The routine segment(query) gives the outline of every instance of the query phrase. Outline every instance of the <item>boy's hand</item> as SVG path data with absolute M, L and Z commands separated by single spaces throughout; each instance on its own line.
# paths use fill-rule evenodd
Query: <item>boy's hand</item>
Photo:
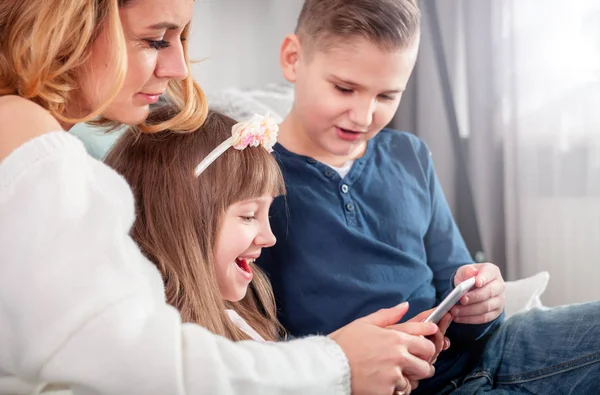
M 455 285 L 472 277 L 476 277 L 475 288 L 462 297 L 459 305 L 455 306 L 451 311 L 455 322 L 466 324 L 481 324 L 491 322 L 500 316 L 504 308 L 505 298 L 505 283 L 498 267 L 491 263 L 484 263 L 480 264 L 475 264 L 465 265 L 459 268 L 455 276 L 454 281 Z

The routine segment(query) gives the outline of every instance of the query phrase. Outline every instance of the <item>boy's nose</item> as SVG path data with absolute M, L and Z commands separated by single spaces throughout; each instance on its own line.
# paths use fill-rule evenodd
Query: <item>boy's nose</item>
M 375 111 L 375 107 L 376 103 L 375 100 L 370 100 L 366 104 L 365 102 L 357 104 L 350 112 L 350 120 L 357 126 L 361 129 L 367 129 L 372 123 L 373 119 L 373 115 Z

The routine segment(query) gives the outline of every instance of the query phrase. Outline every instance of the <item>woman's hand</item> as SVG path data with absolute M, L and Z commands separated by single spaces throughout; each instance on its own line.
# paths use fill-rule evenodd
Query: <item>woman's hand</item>
M 452 320 L 452 316 L 449 314 L 445 314 L 438 324 L 437 331 L 433 334 L 425 337 L 432 342 L 435 348 L 434 354 L 430 357 L 429 362 L 432 366 L 436 362 L 440 352 L 450 348 L 450 340 L 444 336 Z M 423 322 L 435 309 L 430 309 L 419 314 L 403 324 L 399 324 L 389 327 L 401 331 L 414 334 L 419 333 L 414 329 L 418 328 L 417 325 Z M 422 378 L 412 375 L 409 371 L 405 371 L 405 375 L 409 381 L 410 387 L 409 393 L 418 387 L 419 382 Z
M 451 314 L 447 312 L 442 318 L 437 325 L 439 330 L 433 335 L 428 337 L 435 345 L 435 354 L 430 362 L 433 364 L 436 362 L 438 357 L 441 352 L 447 350 L 450 346 L 450 341 L 445 335 L 446 332 L 451 323 L 453 318 Z M 407 323 L 412 322 L 423 322 L 435 309 L 434 307 L 433 309 L 427 310 L 410 319 Z
M 404 394 L 410 393 L 411 385 L 407 375 L 418 380 L 424 379 L 432 376 L 435 370 L 430 362 L 435 353 L 435 348 L 432 342 L 425 338 L 435 334 L 438 330 L 437 325 L 414 322 L 403 324 L 400 331 L 395 324 L 408 312 L 408 304 L 404 303 L 393 308 L 380 310 L 366 317 L 357 320 L 329 335 L 329 337 L 338 343 L 348 358 L 351 372 L 352 394 L 368 395 L 393 394 L 397 391 Z

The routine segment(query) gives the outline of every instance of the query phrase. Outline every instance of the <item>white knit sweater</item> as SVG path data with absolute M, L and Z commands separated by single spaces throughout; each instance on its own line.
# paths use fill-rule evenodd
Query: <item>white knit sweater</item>
M 128 234 L 134 219 L 134 206 L 132 194 L 124 179 L 102 163 L 88 156 L 82 144 L 74 137 L 64 132 L 53 132 L 29 141 L 0 163 L 0 394 L 37 392 L 47 384 L 66 384 L 77 394 L 135 395 L 220 394 L 266 395 L 271 394 L 350 394 L 349 366 L 343 353 L 336 343 L 324 337 L 313 337 L 284 343 L 232 342 L 212 334 L 199 326 L 181 323 L 178 312 L 166 304 L 161 278 L 155 267 L 146 260 Z

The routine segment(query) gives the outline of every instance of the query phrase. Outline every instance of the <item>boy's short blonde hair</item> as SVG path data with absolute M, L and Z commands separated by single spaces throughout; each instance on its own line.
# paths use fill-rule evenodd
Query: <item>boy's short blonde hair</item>
M 297 22 L 296 33 L 304 43 L 320 50 L 325 50 L 334 46 L 346 39 L 361 37 L 385 49 L 402 49 L 411 45 L 420 30 L 420 11 L 415 0 L 305 0 Z

